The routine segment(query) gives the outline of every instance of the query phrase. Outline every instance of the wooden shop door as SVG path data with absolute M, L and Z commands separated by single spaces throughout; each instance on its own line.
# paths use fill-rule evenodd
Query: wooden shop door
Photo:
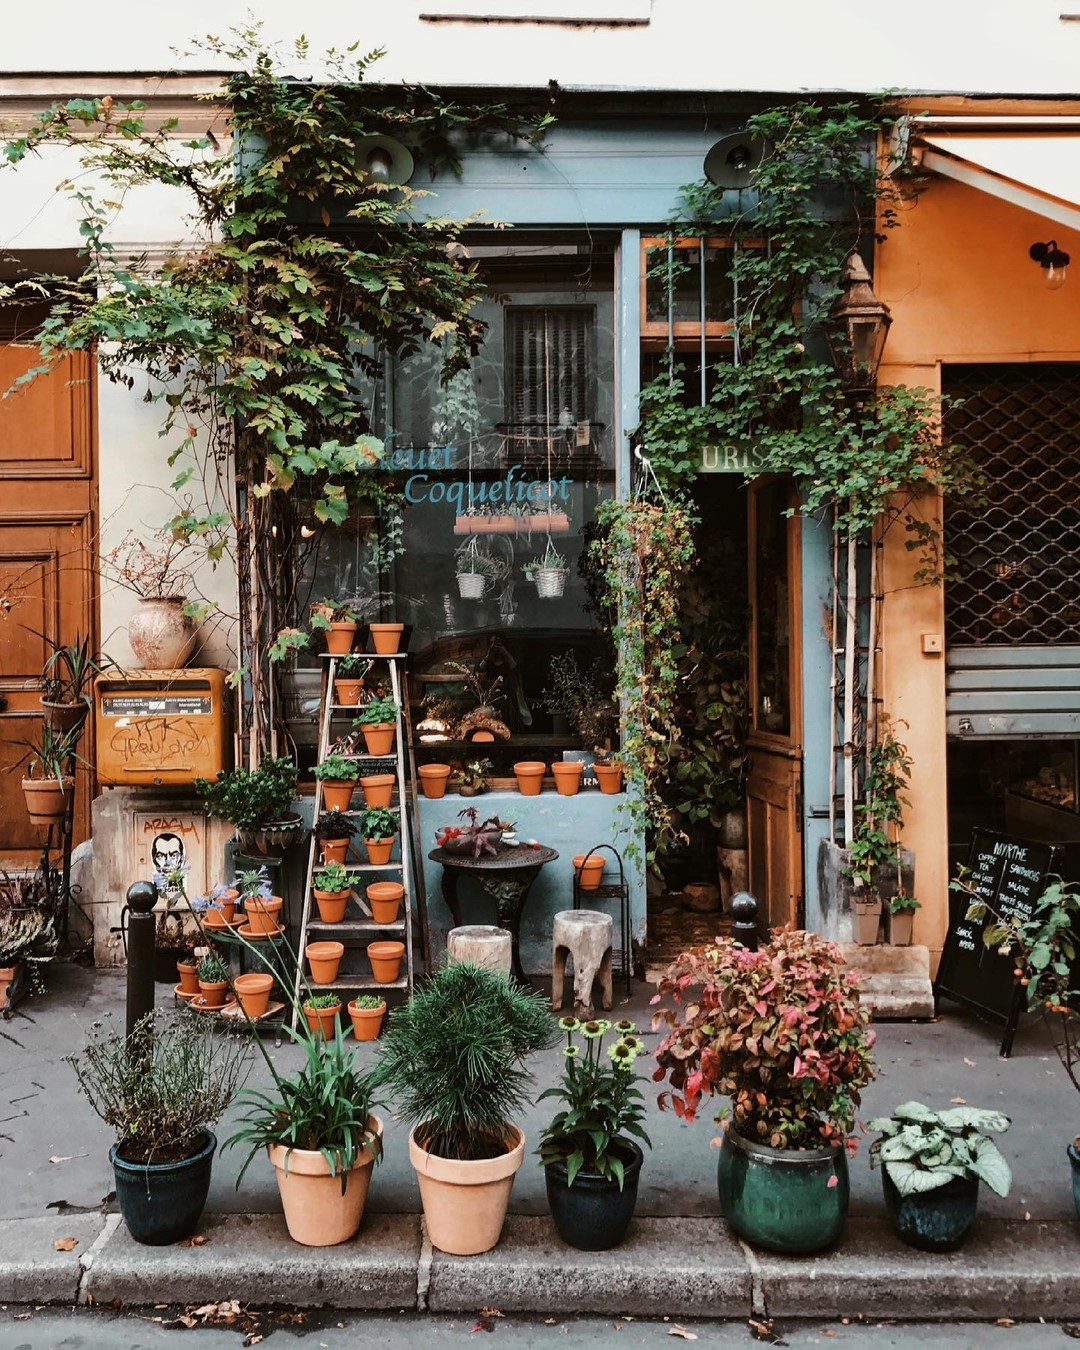
M 751 731 L 748 740 L 747 806 L 750 889 L 758 900 L 760 928 L 802 923 L 803 869 L 801 822 L 801 781 L 802 777 L 799 517 L 784 513 L 797 506 L 797 497 L 789 478 L 765 478 L 752 484 L 749 491 L 748 554 L 750 609 L 750 679 Z
M 95 515 L 93 357 L 79 352 L 67 358 L 51 372 L 0 401 L 0 866 L 35 865 L 47 831 L 28 822 L 20 782 L 23 773 L 16 765 L 26 750 L 22 742 L 38 740 L 40 721 L 40 678 L 50 648 L 40 634 L 60 643 L 73 640 L 78 632 L 96 634 L 93 560 Z M 40 359 L 34 346 L 5 339 L 0 313 L 0 394 Z M 88 837 L 92 775 L 84 766 L 77 775 L 74 843 Z M 92 763 L 92 729 L 88 721 L 79 755 Z

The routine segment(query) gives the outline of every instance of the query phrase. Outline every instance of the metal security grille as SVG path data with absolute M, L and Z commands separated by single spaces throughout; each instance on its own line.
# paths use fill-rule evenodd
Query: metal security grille
M 1080 364 L 1049 364 L 947 366 L 943 371 L 943 393 L 961 403 L 946 412 L 944 431 L 949 440 L 966 445 L 988 478 L 985 499 L 978 507 L 948 506 L 945 520 L 947 547 L 954 560 L 955 578 L 946 585 L 946 637 L 950 646 L 1029 646 L 1080 642 Z
M 551 426 L 588 421 L 594 416 L 596 388 L 593 353 L 593 332 L 594 310 L 590 307 L 520 307 L 507 310 L 507 421 L 517 424 Z

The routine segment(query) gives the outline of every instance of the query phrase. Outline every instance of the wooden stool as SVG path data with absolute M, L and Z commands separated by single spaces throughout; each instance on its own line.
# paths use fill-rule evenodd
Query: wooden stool
M 594 982 L 600 980 L 603 1009 L 612 1008 L 612 953 L 613 921 L 611 915 L 584 909 L 559 912 L 554 916 L 552 970 L 552 1010 L 556 1011 L 563 1006 L 563 991 L 567 955 L 573 956 L 574 1010 L 578 1016 L 592 1012 L 592 993 Z
M 491 969 L 507 977 L 511 975 L 512 951 L 512 933 L 508 930 L 489 925 L 467 925 L 454 928 L 449 932 L 447 942 L 447 964 L 467 963 Z

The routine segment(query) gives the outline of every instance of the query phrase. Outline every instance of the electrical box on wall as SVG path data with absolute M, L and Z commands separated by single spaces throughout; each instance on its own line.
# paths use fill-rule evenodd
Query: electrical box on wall
M 164 786 L 192 784 L 196 778 L 212 779 L 226 766 L 229 737 L 228 718 L 230 702 L 227 696 L 225 671 L 214 668 L 195 668 L 179 670 L 141 671 L 128 674 L 102 674 L 95 682 L 95 713 L 97 776 L 103 786 Z

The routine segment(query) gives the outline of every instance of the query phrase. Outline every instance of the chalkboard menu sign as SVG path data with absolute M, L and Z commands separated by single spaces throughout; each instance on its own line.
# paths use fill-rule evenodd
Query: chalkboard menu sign
M 934 987 L 935 999 L 944 995 L 968 1006 L 985 1019 L 1005 1025 L 1001 1056 L 1009 1056 L 1018 1017 L 1023 1007 L 1023 994 L 1015 976 L 1015 958 L 984 946 L 983 930 L 995 920 L 988 914 L 985 919 L 967 919 L 970 899 L 962 893 L 950 892 L 950 922 Z M 1031 917 L 1055 865 L 1056 847 L 1043 843 L 1030 843 L 978 828 L 973 834 L 965 881 L 1003 920 L 1015 915 L 1023 921 Z

